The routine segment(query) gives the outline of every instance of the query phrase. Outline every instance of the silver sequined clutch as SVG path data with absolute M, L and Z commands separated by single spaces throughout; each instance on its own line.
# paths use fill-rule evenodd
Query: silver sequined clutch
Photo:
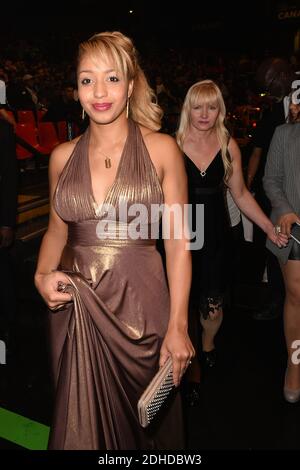
M 148 386 L 138 401 L 138 411 L 139 421 L 142 427 L 147 427 L 153 419 L 165 401 L 174 386 L 173 381 L 173 370 L 172 359 L 170 356 L 163 366 L 159 370 L 153 378 Z

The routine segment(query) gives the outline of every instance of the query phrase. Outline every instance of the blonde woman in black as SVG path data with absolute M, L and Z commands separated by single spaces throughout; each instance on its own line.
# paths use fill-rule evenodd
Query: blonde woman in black
M 202 352 L 201 356 L 207 366 L 211 367 L 215 364 L 216 356 L 214 339 L 222 323 L 223 313 L 223 305 L 228 267 L 228 260 L 226 254 L 228 250 L 229 222 L 224 195 L 224 187 L 228 187 L 235 202 L 241 211 L 258 225 L 274 243 L 281 247 L 288 240 L 279 234 L 275 234 L 273 225 L 260 208 L 245 185 L 242 171 L 240 150 L 235 140 L 231 138 L 224 124 L 226 113 L 224 101 L 219 87 L 212 80 L 205 80 L 194 84 L 188 91 L 182 108 L 177 136 L 177 141 L 185 156 L 189 189 L 189 200 L 193 207 L 194 216 L 197 203 L 204 206 L 204 243 L 202 249 L 192 250 L 193 266 L 193 273 L 191 303 L 193 309 L 202 326 Z M 199 361 L 195 359 L 189 373 L 192 384 L 189 396 L 191 406 L 197 402 L 200 377 Z

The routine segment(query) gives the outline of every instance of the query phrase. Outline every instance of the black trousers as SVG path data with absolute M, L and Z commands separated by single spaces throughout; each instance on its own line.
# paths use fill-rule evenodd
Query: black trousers
M 266 248 L 266 234 L 256 225 L 254 225 L 254 252 L 255 274 L 255 281 L 261 282 L 265 268 L 267 265 L 268 287 L 270 291 L 270 298 L 277 302 L 283 302 L 285 291 L 283 279 L 279 263 L 275 255 Z M 255 194 L 255 199 L 267 216 L 269 216 L 271 212 L 271 204 L 265 193 L 263 187 L 259 187 Z

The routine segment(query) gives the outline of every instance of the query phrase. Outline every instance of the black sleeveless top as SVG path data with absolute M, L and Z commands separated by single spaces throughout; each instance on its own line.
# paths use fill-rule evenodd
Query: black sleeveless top
M 203 224 L 201 224 L 204 235 L 204 243 L 201 249 L 192 251 L 193 269 L 193 278 L 191 296 L 192 302 L 198 304 L 202 297 L 216 297 L 223 298 L 226 287 L 227 271 L 226 266 L 228 261 L 226 255 L 228 251 L 229 221 L 225 197 L 225 189 L 223 180 L 224 176 L 224 167 L 221 152 L 220 150 L 207 168 L 205 172 L 201 173 L 199 169 L 190 158 L 185 155 L 186 168 L 188 177 L 189 197 L 189 201 L 192 205 L 193 220 L 195 218 L 196 204 L 203 204 L 204 212 L 204 217 Z M 193 230 L 195 230 L 195 219 L 191 225 Z

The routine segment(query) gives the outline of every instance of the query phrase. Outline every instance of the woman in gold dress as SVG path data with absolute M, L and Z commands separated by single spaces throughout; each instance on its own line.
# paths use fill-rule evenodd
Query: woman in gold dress
M 191 275 L 191 262 L 186 237 L 175 237 L 175 218 L 170 218 L 170 236 L 165 241 L 168 286 L 164 273 L 161 258 L 156 249 L 154 237 L 148 236 L 159 222 L 148 217 L 140 218 L 139 229 L 144 236 L 133 236 L 129 229 L 134 221 L 130 208 L 144 207 L 148 216 L 154 206 L 178 204 L 181 208 L 187 201 L 187 182 L 182 155 L 174 139 L 158 132 L 160 127 L 161 109 L 153 102 L 153 94 L 137 61 L 136 51 L 130 39 L 119 32 L 103 32 L 80 44 L 77 69 L 79 99 L 91 122 L 82 136 L 58 146 L 51 155 L 49 170 L 51 205 L 49 225 L 41 246 L 35 278 L 36 286 L 49 308 L 49 326 L 54 379 L 56 384 L 55 406 L 49 445 L 50 449 L 178 449 L 184 447 L 180 399 L 176 392 L 162 414 L 145 430 L 138 424 L 137 401 L 160 366 L 172 356 L 174 381 L 177 386 L 194 352 L 187 331 L 187 314 Z M 186 228 L 182 217 L 182 230 Z

